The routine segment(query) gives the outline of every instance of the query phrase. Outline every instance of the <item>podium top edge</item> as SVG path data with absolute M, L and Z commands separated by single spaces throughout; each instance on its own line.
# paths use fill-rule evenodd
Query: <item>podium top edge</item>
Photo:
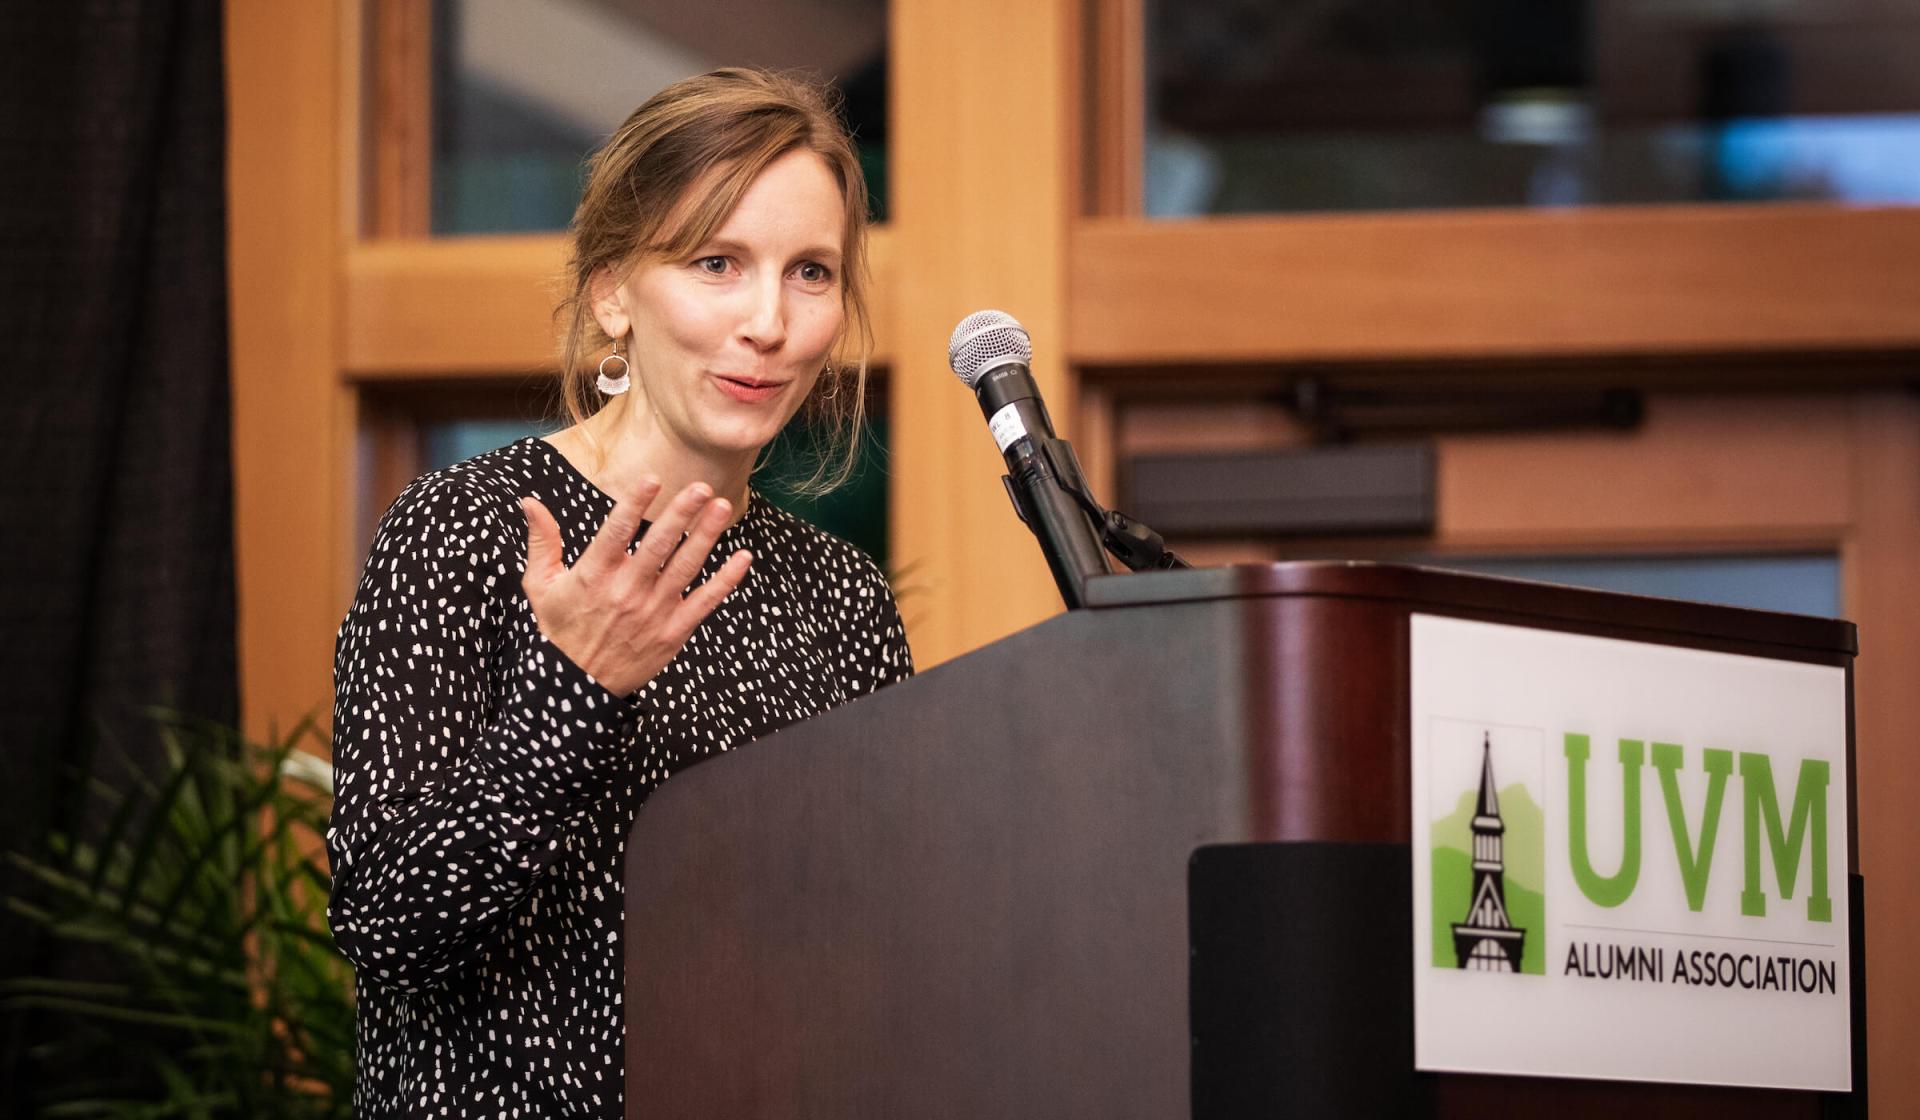
M 1304 561 L 1110 575 L 1089 580 L 1085 604 L 1093 610 L 1242 598 L 1319 597 L 1389 600 L 1446 613 L 1493 614 L 1537 619 L 1542 622 L 1664 631 L 1706 638 L 1793 647 L 1823 654 L 1858 655 L 1857 627 L 1851 621 L 1622 593 L 1405 565 L 1357 561 Z

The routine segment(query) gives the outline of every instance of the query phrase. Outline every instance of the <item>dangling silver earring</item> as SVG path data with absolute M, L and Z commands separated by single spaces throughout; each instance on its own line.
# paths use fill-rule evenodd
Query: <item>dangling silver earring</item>
M 596 383 L 599 391 L 608 396 L 615 396 L 626 393 L 630 388 L 629 365 L 628 361 L 621 351 L 621 341 L 615 338 L 612 342 L 612 352 L 600 361 Z M 610 376 L 607 370 L 607 362 L 616 360 L 620 362 L 618 377 Z

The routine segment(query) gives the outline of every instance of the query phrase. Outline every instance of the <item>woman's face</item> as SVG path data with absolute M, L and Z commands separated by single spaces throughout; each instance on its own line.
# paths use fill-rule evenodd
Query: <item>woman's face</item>
M 663 450 L 713 460 L 752 456 L 774 439 L 809 394 L 841 329 L 844 203 L 832 173 L 819 155 L 798 149 L 773 161 L 755 178 L 713 238 L 685 258 L 645 263 L 594 305 L 602 326 L 615 339 L 629 333 L 633 380 L 654 422 L 648 436 L 669 441 Z

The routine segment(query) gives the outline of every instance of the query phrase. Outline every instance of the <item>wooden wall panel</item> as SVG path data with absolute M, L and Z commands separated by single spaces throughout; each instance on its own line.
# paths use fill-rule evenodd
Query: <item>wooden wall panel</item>
M 892 221 L 896 265 L 892 375 L 892 554 L 923 591 L 910 606 L 910 637 L 919 663 L 931 665 L 1058 612 L 1061 603 L 1030 533 L 1016 520 L 996 477 L 1005 471 L 973 398 L 945 366 L 946 343 L 956 322 L 975 310 L 994 306 L 1017 316 L 1033 334 L 1038 355 L 1035 371 L 1056 422 L 1069 425 L 1076 414 L 1066 356 L 1066 251 L 1073 197 L 1071 106 L 1077 84 L 1072 54 L 1080 22 L 1079 4 L 1066 0 L 983 0 L 963 12 L 944 4 L 896 4 L 890 65 Z
M 226 10 L 230 297 L 239 652 L 243 723 L 255 734 L 330 710 L 332 646 L 353 564 L 344 542 L 350 539 L 353 402 L 337 380 L 338 344 L 343 332 L 337 262 L 350 229 L 352 168 L 342 142 L 355 104 L 343 51 L 355 40 L 346 0 L 298 4 L 228 3 Z
M 356 62 L 363 75 L 360 84 L 368 93 L 362 133 L 370 143 L 372 158 L 364 162 L 362 188 L 367 233 L 381 238 L 424 237 L 431 231 L 433 25 L 431 0 L 362 0 L 367 17 L 368 43 Z
M 1860 210 L 1808 205 L 1778 205 L 1292 217 L 1255 217 L 1173 222 L 1089 221 L 1075 229 L 1070 256 L 1072 355 L 1081 363 L 1199 362 L 1765 352 L 1770 349 L 1914 349 L 1920 336 L 1920 209 Z
M 1086 4 L 1085 45 L 1090 71 L 1081 103 L 1081 130 L 1089 142 L 1083 146 L 1082 208 L 1086 215 L 1134 217 L 1143 212 L 1147 67 L 1145 0 L 1097 0 Z
M 1682 397 L 1651 400 L 1643 428 L 1627 432 L 1585 431 L 1510 435 L 1444 436 L 1438 439 L 1438 544 L 1458 550 L 1685 547 L 1839 541 L 1847 523 L 1851 480 L 1846 452 L 1851 402 L 1839 396 L 1790 398 Z
M 467 377 L 487 373 L 520 374 L 557 365 L 556 324 L 552 315 L 559 296 L 566 251 L 563 239 L 550 235 L 423 240 L 372 241 L 352 246 L 345 256 L 345 313 L 352 327 L 346 338 L 344 366 L 359 379 L 448 375 Z
M 1920 403 L 1909 394 L 1864 396 L 1853 405 L 1852 530 L 1845 549 L 1845 612 L 1860 625 L 1860 648 L 1855 677 L 1859 852 L 1867 907 L 1869 1059 L 1871 1104 L 1876 1115 L 1905 1116 L 1920 1111 L 1920 1067 L 1911 1059 L 1920 1042 L 1920 959 L 1911 950 L 1914 929 L 1920 928 L 1920 815 L 1920 766 L 1913 750 L 1920 729 L 1920 597 L 1915 574 L 1920 568 Z

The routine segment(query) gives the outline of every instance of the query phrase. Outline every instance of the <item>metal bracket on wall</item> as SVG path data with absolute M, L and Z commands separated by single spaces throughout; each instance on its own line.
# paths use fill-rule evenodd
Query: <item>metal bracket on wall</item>
M 1319 442 L 1342 443 L 1378 436 L 1416 437 L 1444 432 L 1503 432 L 1592 428 L 1631 430 L 1641 424 L 1645 409 L 1641 392 L 1630 389 L 1536 389 L 1509 391 L 1481 389 L 1379 389 L 1336 387 L 1311 377 L 1295 381 L 1282 395 L 1281 401 L 1314 429 Z

